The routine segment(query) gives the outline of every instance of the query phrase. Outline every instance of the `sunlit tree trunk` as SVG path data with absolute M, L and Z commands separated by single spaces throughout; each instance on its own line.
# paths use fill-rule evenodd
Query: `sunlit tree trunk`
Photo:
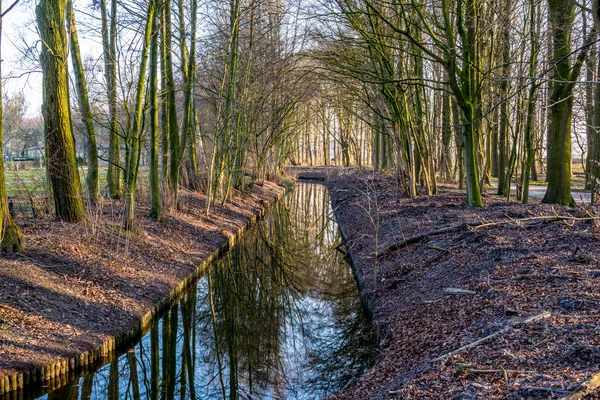
M 168 85 L 167 82 L 168 80 L 166 66 L 166 43 L 165 39 L 166 33 L 166 28 L 163 22 L 164 16 L 164 8 L 163 4 L 164 0 L 161 0 L 161 4 L 160 19 L 161 23 L 160 46 L 160 63 L 161 85 L 160 101 L 161 117 L 161 158 L 162 162 L 161 171 L 162 175 L 161 178 L 164 187 L 168 187 L 169 177 L 170 176 L 169 169 L 170 162 L 169 158 L 170 150 L 170 133 L 169 110 L 168 91 L 166 90 Z
M 452 131 L 452 123 L 450 103 L 450 95 L 446 92 L 442 92 L 442 115 L 441 120 L 442 128 L 442 144 L 440 154 L 440 172 L 443 181 L 447 182 L 453 179 L 451 151 Z
M 98 155 L 96 143 L 96 138 L 91 110 L 89 100 L 88 93 L 80 51 L 74 11 L 73 8 L 72 0 L 68 0 L 67 7 L 68 16 L 67 21 L 70 32 L 70 48 L 79 105 L 82 121 L 85 127 L 88 162 L 88 168 L 86 178 L 89 200 L 91 204 L 96 204 L 98 200 L 99 183 L 98 182 Z
M 185 39 L 185 13 L 183 0 L 179 0 L 179 44 L 181 55 L 181 68 L 183 79 L 184 108 L 181 131 L 181 140 L 179 154 L 179 169 L 185 161 L 187 167 L 188 177 L 188 186 L 191 188 L 197 188 L 198 184 L 198 168 L 195 143 L 196 139 L 194 124 L 194 104 L 192 96 L 195 83 L 196 47 L 196 32 L 198 5 L 197 0 L 191 0 L 191 25 L 190 36 L 191 34 L 189 56 L 188 58 L 187 45 Z M 188 151 L 187 156 L 187 160 L 183 161 L 186 157 L 186 150 Z
M 509 82 L 511 69 L 511 54 L 510 50 L 511 42 L 511 21 L 512 0 L 503 0 L 503 13 L 502 17 L 503 23 L 502 32 L 500 38 L 500 45 L 502 53 L 502 59 L 501 80 L 499 86 L 499 92 L 501 104 L 500 109 L 500 120 L 498 138 L 497 169 L 498 182 L 497 195 L 505 195 L 507 186 L 506 182 L 508 154 L 507 147 L 509 143 L 509 134 L 508 134 L 510 122 L 509 109 L 509 103 L 507 100 L 510 88 Z M 509 190 L 510 192 L 510 185 L 508 185 Z
M 42 108 L 44 120 L 44 128 L 48 153 L 47 167 L 52 185 L 56 214 L 57 218 L 69 222 L 81 222 L 85 216 L 85 211 L 75 153 L 75 145 L 71 122 L 68 81 L 67 60 L 67 36 L 64 22 L 65 18 L 66 0 L 40 0 L 36 8 L 37 23 L 42 45 L 40 60 L 43 72 L 44 103 Z
M 477 15 L 474 0 L 459 0 L 457 6 L 457 29 L 462 43 L 461 60 L 462 67 L 457 62 L 457 53 L 455 49 L 454 31 L 452 27 L 447 2 L 443 0 L 444 18 L 449 45 L 448 52 L 448 62 L 446 66 L 448 72 L 451 89 L 455 95 L 457 105 L 460 112 L 460 121 L 462 125 L 462 132 L 461 143 L 464 166 L 467 195 L 467 202 L 470 206 L 481 207 L 482 201 L 479 183 L 479 177 L 477 165 L 476 146 L 476 141 L 477 134 L 476 129 L 474 95 L 475 87 L 475 67 L 477 63 L 475 59 L 475 46 L 476 36 L 475 27 Z
M 587 179 L 591 193 L 591 204 L 597 204 L 598 189 L 600 182 L 600 88 L 595 84 L 594 99 L 594 106 L 592 112 L 593 129 L 589 130 L 588 143 Z M 594 0 L 592 8 L 596 30 L 600 29 L 600 9 L 598 0 Z M 600 59 L 595 58 L 596 70 L 596 80 L 600 75 Z M 596 57 L 600 56 L 600 52 L 594 43 L 595 48 L 594 55 Z M 598 37 L 597 32 L 595 37 Z
M 549 0 L 549 20 L 552 27 L 552 59 L 554 63 L 551 78 L 550 110 L 548 138 L 548 161 L 547 170 L 548 189 L 543 199 L 543 203 L 553 203 L 569 206 L 575 204 L 571 191 L 571 134 L 573 106 L 573 89 L 587 54 L 587 50 L 581 51 L 576 61 L 572 64 L 568 59 L 571 52 L 571 32 L 574 20 L 575 4 L 569 0 Z
M 177 203 L 177 195 L 179 180 L 179 176 L 180 156 L 179 152 L 180 148 L 180 143 L 177 112 L 176 105 L 174 76 L 173 72 L 172 49 L 172 34 L 171 11 L 171 4 L 170 0 L 164 0 L 162 10 L 163 38 L 165 71 L 164 82 L 165 99 L 166 101 L 165 108 L 168 116 L 169 152 L 170 163 L 169 164 L 169 180 L 171 192 L 176 206 Z
M 159 117 L 158 94 L 158 23 L 153 23 L 152 36 L 150 48 L 150 59 L 149 84 L 150 118 L 150 141 L 149 145 L 150 151 L 150 168 L 149 173 L 151 197 L 151 207 L 150 216 L 159 221 L 162 221 L 162 203 L 160 191 L 160 178 L 158 160 L 159 162 Z M 157 16 L 154 16 L 155 21 Z
M 125 216 L 124 229 L 129 230 L 133 229 L 135 209 L 135 187 L 137 182 L 139 165 L 141 150 L 142 122 L 144 110 L 144 91 L 146 78 L 149 48 L 150 47 L 153 27 L 156 23 L 155 0 L 150 0 L 147 10 L 145 30 L 143 40 L 143 45 L 138 76 L 133 123 L 128 138 L 128 143 L 129 149 L 128 154 L 126 176 L 125 211 Z
M 432 168 L 430 149 L 429 149 L 425 123 L 424 100 L 424 94 L 423 89 L 419 83 L 414 88 L 415 92 L 414 97 L 415 108 L 414 137 L 415 146 L 418 151 L 419 157 L 418 161 L 415 161 L 415 167 L 419 167 L 426 192 L 429 196 L 433 194 L 433 183 L 435 180 L 435 175 Z M 414 58 L 414 74 L 419 80 L 424 81 L 423 53 L 417 46 L 413 46 Z M 421 40 L 420 28 L 418 26 L 416 34 L 418 40 Z M 419 180 L 419 173 L 415 173 L 415 180 Z
M 594 105 L 592 115 L 593 128 L 590 133 L 590 139 L 588 143 L 588 155 L 589 163 L 587 177 L 588 175 L 589 187 L 591 194 L 591 203 L 596 205 L 598 188 L 600 185 L 600 88 L 596 86 L 594 96 Z M 600 76 L 600 60 L 596 60 L 597 65 L 596 76 Z M 600 51 L 596 53 L 600 56 Z
M 121 178 L 121 163 L 120 140 L 117 110 L 117 58 L 116 54 L 117 28 L 117 0 L 111 0 L 110 25 L 108 21 L 106 0 L 100 0 L 102 27 L 103 55 L 105 70 L 105 76 L 107 88 L 107 96 L 109 111 L 109 143 L 108 162 L 107 183 L 109 195 L 112 199 L 118 199 L 122 197 Z

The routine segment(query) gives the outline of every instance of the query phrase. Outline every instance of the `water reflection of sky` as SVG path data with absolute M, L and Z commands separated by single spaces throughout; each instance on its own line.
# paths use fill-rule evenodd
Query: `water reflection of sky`
M 43 397 L 50 399 L 216 399 L 229 398 L 252 399 L 318 399 L 327 397 L 356 380 L 375 359 L 376 339 L 362 311 L 351 270 L 336 247 L 341 241 L 325 187 L 321 185 L 299 183 L 269 215 L 247 234 L 242 242 L 229 254 L 221 259 L 210 274 L 200 279 L 195 289 L 189 293 L 142 338 L 129 352 L 78 381 Z

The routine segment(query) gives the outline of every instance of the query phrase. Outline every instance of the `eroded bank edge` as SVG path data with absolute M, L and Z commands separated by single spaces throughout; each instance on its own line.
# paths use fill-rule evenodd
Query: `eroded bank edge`
M 346 249 L 345 258 L 350 265 L 358 289 L 359 295 L 363 308 L 366 313 L 369 320 L 377 331 L 377 336 L 379 341 L 381 340 L 379 328 L 376 323 L 376 314 L 374 304 L 374 298 L 373 293 L 369 290 L 365 281 L 365 278 L 361 272 L 355 260 L 355 256 L 352 251 L 352 246 L 350 245 L 348 237 L 341 222 L 339 211 L 341 204 L 335 202 L 333 197 L 329 194 L 337 225 L 340 232 L 343 243 Z M 329 193 L 333 188 L 329 181 L 325 185 Z

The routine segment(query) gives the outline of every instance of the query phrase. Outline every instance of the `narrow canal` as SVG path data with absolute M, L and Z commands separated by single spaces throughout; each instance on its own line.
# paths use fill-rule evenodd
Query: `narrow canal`
M 342 241 L 325 186 L 299 182 L 295 188 L 226 255 L 216 262 L 211 272 L 206 275 L 127 352 L 89 374 L 41 397 L 45 399 L 270 399 L 325 399 L 355 381 L 375 361 L 377 340 L 362 309 L 351 268 L 337 248 Z

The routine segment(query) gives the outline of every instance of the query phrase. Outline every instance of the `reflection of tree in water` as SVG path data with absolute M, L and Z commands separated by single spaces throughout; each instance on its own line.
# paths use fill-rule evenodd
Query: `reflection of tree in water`
M 308 381 L 308 386 L 319 392 L 332 393 L 355 384 L 357 380 L 374 362 L 378 354 L 376 344 L 378 340 L 377 333 L 368 321 L 359 298 L 357 298 L 354 277 L 350 274 L 346 274 L 343 281 L 338 281 L 335 286 L 331 286 L 335 291 L 330 299 L 333 312 L 335 335 L 320 335 L 318 339 L 309 341 L 310 345 L 309 364 L 315 375 Z M 315 329 L 317 334 L 331 328 L 327 324 L 331 321 L 325 321 L 322 329 Z
M 286 398 L 313 396 L 320 397 L 334 392 L 351 381 L 373 362 L 374 353 L 359 348 L 373 348 L 374 338 L 362 313 L 351 271 L 335 247 L 341 242 L 336 224 L 332 222 L 328 194 L 322 186 L 303 185 L 278 205 L 275 213 L 246 236 L 242 246 L 238 247 L 211 274 L 217 324 L 219 357 L 228 358 L 229 398 L 235 398 L 237 392 L 253 394 L 261 397 Z
M 174 399 L 307 399 L 327 397 L 355 380 L 374 360 L 375 338 L 363 314 L 351 270 L 336 249 L 341 241 L 332 213 L 327 192 L 323 186 L 299 184 L 263 222 L 247 233 L 242 243 L 221 259 L 207 275 L 152 327 L 151 331 L 129 352 L 72 385 L 68 385 L 50 394 L 49 399 L 67 399 L 88 398 L 169 400 Z

